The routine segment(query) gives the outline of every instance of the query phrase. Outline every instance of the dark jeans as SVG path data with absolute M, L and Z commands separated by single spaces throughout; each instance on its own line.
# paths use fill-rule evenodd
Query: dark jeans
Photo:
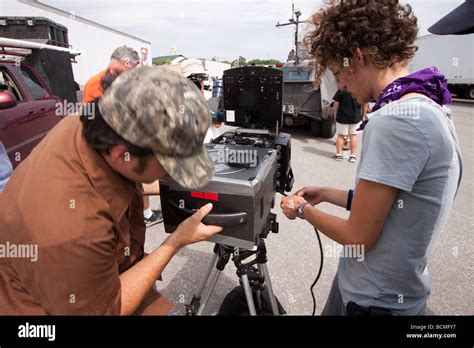
M 344 307 L 338 284 L 338 276 L 336 272 L 331 288 L 329 295 L 324 308 L 321 314 L 323 316 L 338 316 L 347 315 L 346 309 Z
M 331 288 L 329 295 L 324 308 L 321 314 L 323 316 L 348 316 L 347 310 L 344 305 L 338 284 L 338 276 L 336 272 Z M 415 315 L 428 315 L 431 313 L 426 310 L 426 303 L 422 311 Z M 398 315 L 392 312 L 391 316 L 392 315 Z

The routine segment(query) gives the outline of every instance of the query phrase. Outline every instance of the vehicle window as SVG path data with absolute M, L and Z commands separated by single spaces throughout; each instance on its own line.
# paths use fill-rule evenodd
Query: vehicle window
M 284 77 L 284 82 L 312 82 L 312 78 L 313 68 L 309 67 L 282 67 L 284 68 L 279 68 L 283 71 Z
M 46 91 L 42 86 L 41 84 L 32 72 L 27 68 L 23 66 L 16 66 L 17 71 L 22 77 L 25 83 L 33 98 L 33 99 L 37 100 L 42 99 L 46 96 Z
M 24 99 L 19 89 L 5 69 L 0 69 L 0 91 L 7 91 L 9 92 L 16 98 L 17 102 L 21 102 Z

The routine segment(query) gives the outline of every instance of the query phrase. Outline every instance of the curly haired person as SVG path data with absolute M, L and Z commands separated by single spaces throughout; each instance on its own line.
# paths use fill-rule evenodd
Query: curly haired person
M 332 2 L 311 17 L 315 28 L 305 37 L 315 61 L 318 76 L 329 68 L 339 80 L 339 88 L 348 90 L 360 103 L 376 102 L 363 125 L 362 154 L 358 165 L 354 191 L 323 187 L 306 187 L 283 199 L 280 206 L 289 219 L 303 218 L 331 239 L 344 246 L 343 250 L 360 250 L 362 254 L 341 253 L 338 270 L 322 315 L 424 315 L 431 288 L 427 267 L 428 259 L 445 224 L 460 184 L 462 172 L 462 161 L 458 142 L 450 112 L 445 106 L 451 102 L 446 79 L 434 66 L 412 73 L 407 70 L 407 63 L 416 53 L 417 19 L 409 5 L 402 5 L 396 0 L 344 0 Z M 351 210 L 347 219 L 325 213 L 314 206 L 323 201 Z

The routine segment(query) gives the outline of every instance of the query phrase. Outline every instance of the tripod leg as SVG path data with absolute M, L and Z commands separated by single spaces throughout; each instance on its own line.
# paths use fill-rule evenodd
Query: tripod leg
M 278 315 L 280 314 L 278 308 L 271 281 L 270 277 L 266 263 L 263 263 L 258 265 L 259 269 L 260 272 L 260 269 L 263 273 L 263 275 L 265 280 L 266 286 L 268 293 L 273 315 Z
M 212 260 L 209 265 L 208 269 L 206 271 L 205 275 L 202 279 L 198 291 L 194 294 L 192 299 L 190 303 L 186 305 L 185 304 L 186 311 L 186 315 L 195 315 L 197 311 L 201 306 L 201 297 L 203 293 L 205 286 L 207 283 L 209 279 L 211 273 L 213 269 L 216 265 L 218 261 L 218 255 L 214 253 Z
M 203 312 L 205 308 L 214 289 L 220 275 L 221 271 L 216 268 L 213 273 L 211 279 L 209 286 L 205 293 L 203 297 L 203 301 L 202 301 L 196 314 L 197 315 L 202 315 Z
M 216 265 L 218 259 L 218 255 L 216 254 L 214 254 L 212 259 L 207 270 L 206 271 L 205 275 L 202 280 L 199 288 L 196 294 L 195 293 L 195 297 L 200 299 L 204 290 L 206 284 L 212 271 Z
M 243 274 L 240 276 L 242 283 L 242 284 L 245 294 L 248 306 L 250 315 L 255 316 L 256 316 L 256 312 L 255 305 L 253 300 L 252 293 L 249 282 L 247 274 Z
M 256 298 L 256 309 L 257 307 L 260 312 L 262 309 L 262 304 L 261 297 L 262 293 L 261 290 L 255 290 Z

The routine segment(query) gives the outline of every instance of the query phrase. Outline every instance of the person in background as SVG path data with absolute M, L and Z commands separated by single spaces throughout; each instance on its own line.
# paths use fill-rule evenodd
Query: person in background
M 208 77 L 208 72 L 204 68 L 202 61 L 198 59 L 185 59 L 179 63 L 180 65 L 183 76 L 191 80 L 198 88 L 204 95 L 207 101 L 212 95 L 212 92 L 208 91 L 204 89 L 204 80 L 207 75 Z
M 349 137 L 350 147 L 350 151 L 349 162 L 354 163 L 356 162 L 357 139 L 357 129 L 361 120 L 365 117 L 367 110 L 367 103 L 361 106 L 352 96 L 347 90 L 338 90 L 334 96 L 333 115 L 336 122 L 337 131 L 336 150 L 336 154 L 332 157 L 337 161 L 342 161 L 343 158 L 342 153 L 344 143 L 346 137 Z
M 187 59 L 180 62 L 180 66 L 182 75 L 192 81 L 196 86 L 203 94 L 208 101 L 212 96 L 212 92 L 204 90 L 204 82 L 203 78 L 207 75 L 207 71 L 205 70 L 203 65 L 201 61 L 197 59 Z M 207 143 L 212 139 L 220 135 L 219 127 L 221 127 L 221 123 L 213 120 L 213 121 L 206 135 L 204 142 Z
M 140 63 L 140 58 L 137 52 L 132 48 L 124 45 L 117 48 L 112 53 L 108 67 L 90 79 L 89 79 L 84 88 L 83 97 L 83 103 L 88 103 L 98 99 L 103 95 L 104 90 L 108 88 L 118 75 L 124 72 L 138 67 Z M 152 224 L 160 222 L 163 220 L 161 210 L 154 210 L 151 208 L 149 195 L 159 195 L 159 187 L 156 183 L 151 185 L 143 185 L 144 195 L 144 220 L 148 227 Z
M 3 190 L 9 179 L 12 174 L 13 169 L 7 153 L 4 147 L 2 142 L 0 140 L 0 195 Z
M 85 85 L 83 93 L 83 103 L 89 103 L 101 97 L 103 93 L 102 80 L 109 75 L 116 75 L 122 72 L 127 71 L 139 66 L 140 62 L 140 58 L 137 52 L 132 48 L 124 45 L 115 49 L 111 55 L 109 64 L 106 69 L 100 72 L 88 80 Z

